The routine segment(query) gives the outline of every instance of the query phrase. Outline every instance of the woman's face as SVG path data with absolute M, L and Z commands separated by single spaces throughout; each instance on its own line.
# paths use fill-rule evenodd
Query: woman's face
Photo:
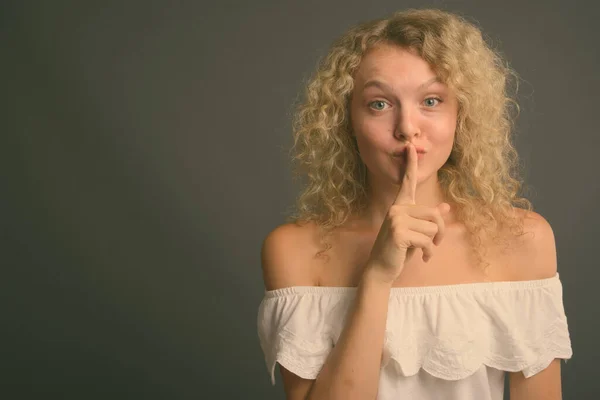
M 436 80 L 436 76 L 427 62 L 408 50 L 400 47 L 386 44 L 371 49 L 363 58 L 354 78 L 354 89 L 352 94 L 350 111 L 353 133 L 356 137 L 359 151 L 372 179 L 388 181 L 400 184 L 405 165 L 404 150 L 408 142 L 412 142 L 419 152 L 418 167 L 418 182 L 422 181 L 437 173 L 447 160 L 452 150 L 456 126 L 458 105 L 454 95 L 447 86 Z

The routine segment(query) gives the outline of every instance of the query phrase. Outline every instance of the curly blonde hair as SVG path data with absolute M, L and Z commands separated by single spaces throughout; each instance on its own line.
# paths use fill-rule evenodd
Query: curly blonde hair
M 293 145 L 291 149 L 294 176 L 308 179 L 288 220 L 297 223 L 315 222 L 320 228 L 322 244 L 328 233 L 365 209 L 368 204 L 365 166 L 358 153 L 356 141 L 351 134 L 349 103 L 354 85 L 353 77 L 365 53 L 378 44 L 393 44 L 412 50 L 430 64 L 437 76 L 456 94 L 459 105 L 454 145 L 448 160 L 438 172 L 440 184 L 458 219 L 465 224 L 474 251 L 480 263 L 484 261 L 485 248 L 482 236 L 510 245 L 505 235 L 499 234 L 507 229 L 514 235 L 523 235 L 523 213 L 516 213 L 515 207 L 532 210 L 531 202 L 518 194 L 523 184 L 519 177 L 519 159 L 511 140 L 514 119 L 519 113 L 518 103 L 508 93 L 511 81 L 516 95 L 518 77 L 498 53 L 487 44 L 478 28 L 461 16 L 439 10 L 425 9 L 413 9 L 392 14 L 389 18 L 373 20 L 354 26 L 335 42 L 306 87 L 306 100 L 297 106 L 293 121 Z

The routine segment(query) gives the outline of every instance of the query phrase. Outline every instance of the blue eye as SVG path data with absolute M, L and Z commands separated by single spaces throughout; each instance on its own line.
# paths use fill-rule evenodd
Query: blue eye
M 380 111 L 382 111 L 385 106 L 386 102 L 385 101 L 377 100 L 370 103 L 369 104 L 370 107 L 373 104 L 380 104 L 382 108 L 375 108 L 375 110 Z
M 441 99 L 433 97 L 431 97 L 426 99 L 425 100 L 425 105 L 428 107 L 432 107 L 436 105 L 442 101 Z

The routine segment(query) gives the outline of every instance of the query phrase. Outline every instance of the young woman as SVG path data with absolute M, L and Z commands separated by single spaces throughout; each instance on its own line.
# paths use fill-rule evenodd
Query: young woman
M 291 221 L 274 229 L 263 242 L 262 263 L 266 292 L 258 314 L 259 338 L 274 385 L 274 366 L 279 363 L 287 399 L 395 399 L 503 399 L 505 373 L 509 374 L 511 400 L 561 399 L 560 359 L 570 359 L 572 352 L 556 261 L 555 241 L 551 227 L 542 216 L 532 211 L 530 202 L 519 196 L 518 158 L 511 141 L 513 101 L 507 92 L 512 74 L 499 55 L 486 44 L 478 28 L 457 15 L 435 10 L 410 10 L 352 28 L 336 42 L 307 88 L 306 101 L 299 107 L 294 126 L 294 159 L 307 182 Z

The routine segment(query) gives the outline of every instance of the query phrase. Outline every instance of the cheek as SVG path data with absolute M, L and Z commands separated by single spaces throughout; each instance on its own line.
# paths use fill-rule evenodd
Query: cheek
M 371 159 L 377 158 L 382 152 L 386 152 L 390 147 L 391 144 L 386 142 L 382 136 L 376 135 L 364 134 L 357 136 L 357 142 L 359 150 L 362 156 Z
M 360 157 L 369 170 L 377 170 L 381 169 L 381 165 L 384 164 L 394 144 L 393 142 L 393 138 L 389 138 L 385 135 L 378 134 L 374 134 L 367 132 L 361 132 L 361 134 L 357 136 L 357 142 L 360 153 Z
M 393 145 L 394 137 L 393 133 L 394 129 L 394 120 L 391 118 L 382 117 L 374 118 L 365 117 L 357 120 L 355 126 L 358 138 L 367 146 L 375 148 L 384 149 L 391 144 Z
M 444 132 L 432 139 L 432 147 L 436 149 L 438 154 L 446 156 L 449 155 L 452 149 L 454 141 L 454 132 Z
M 432 142 L 442 145 L 453 142 L 456 128 L 456 118 L 450 115 L 439 119 L 433 124 L 431 131 L 433 133 L 431 138 Z
M 440 166 L 444 164 L 447 160 L 451 153 L 453 147 L 455 135 L 455 130 L 453 126 L 451 129 L 446 128 L 445 130 L 441 130 L 436 133 L 438 134 L 431 138 L 432 148 L 435 149 L 436 158 L 439 158 Z

